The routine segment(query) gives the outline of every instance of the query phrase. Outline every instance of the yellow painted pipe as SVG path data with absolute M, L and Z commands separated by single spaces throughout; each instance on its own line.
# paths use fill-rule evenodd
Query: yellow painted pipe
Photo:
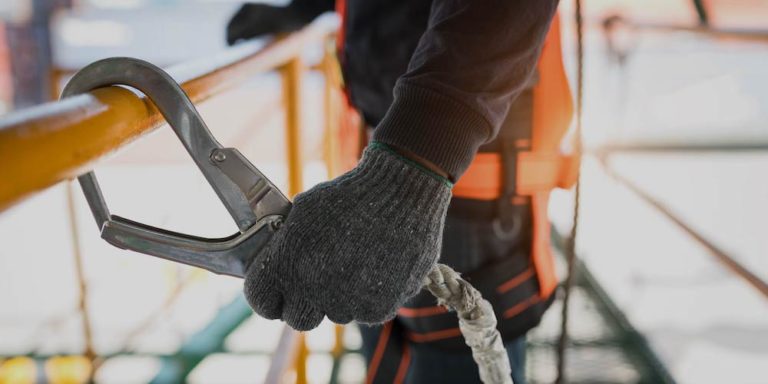
M 161 122 L 161 116 L 151 103 L 128 90 L 118 87 L 107 87 L 90 93 L 12 113 L 0 119 L 0 213 L 33 194 L 64 180 L 73 178 L 91 169 L 99 159 L 156 128 Z M 208 60 L 215 65 L 200 69 L 199 62 L 170 68 L 169 72 L 182 86 L 194 103 L 198 103 L 239 84 L 256 74 L 278 68 L 298 57 L 309 44 L 320 42 L 336 30 L 338 24 L 335 19 L 321 18 L 303 29 L 275 41 L 260 49 L 252 45 L 247 45 L 225 52 L 225 57 L 215 57 Z M 291 192 L 298 192 L 301 183 L 294 182 Z M 218 64 L 225 59 L 228 65 Z
M 301 153 L 301 94 L 303 66 L 301 58 L 296 57 L 284 65 L 281 70 L 283 77 L 283 91 L 285 114 L 285 130 L 286 150 L 288 169 L 288 195 L 292 197 L 299 193 L 303 190 L 303 163 Z
M 33 384 L 37 382 L 37 367 L 35 362 L 33 359 L 26 357 L 15 357 L 0 363 L 0 383 L 28 384 Z
M 295 378 L 295 384 L 307 384 L 308 382 L 307 361 L 309 357 L 309 350 L 306 343 L 306 333 L 300 333 L 297 342 L 297 350 L 295 362 L 294 366 Z
M 341 86 L 340 82 L 336 78 L 335 70 L 338 65 L 335 52 L 336 48 L 334 39 L 326 42 L 323 58 L 320 67 L 324 77 L 324 101 L 323 105 L 324 109 L 324 157 L 328 171 L 328 175 L 332 178 L 340 175 L 340 168 L 338 159 L 339 147 L 339 107 L 335 101 L 335 94 Z
M 341 358 L 345 351 L 344 338 L 344 325 L 340 324 L 334 324 L 334 345 L 332 349 L 331 354 L 333 358 L 337 360 Z
M 59 102 L 46 104 L 13 115 L 3 121 L 0 130 L 0 211 L 28 196 L 63 180 L 73 178 L 88 170 L 94 161 L 152 129 L 160 119 L 150 105 L 127 89 L 111 87 Z
M 59 356 L 51 358 L 45 362 L 44 366 L 47 382 L 51 384 L 82 384 L 92 382 L 93 366 L 89 358 L 82 356 Z

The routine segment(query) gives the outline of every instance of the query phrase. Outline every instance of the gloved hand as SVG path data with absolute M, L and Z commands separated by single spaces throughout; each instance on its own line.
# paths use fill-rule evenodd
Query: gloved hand
M 244 40 L 268 34 L 284 33 L 294 31 L 299 29 L 310 22 L 317 16 L 316 12 L 296 6 L 292 4 L 284 7 L 273 6 L 264 4 L 244 4 L 235 14 L 230 20 L 227 26 L 226 37 L 228 45 L 232 45 L 239 40 Z
M 325 315 L 335 323 L 346 323 L 354 320 L 365 323 L 378 323 L 393 318 L 397 309 L 420 290 L 424 278 L 439 257 L 445 216 L 451 195 L 450 182 L 382 144 L 373 143 L 366 150 L 362 159 L 356 168 L 336 179 L 320 184 L 296 197 L 293 207 L 284 224 L 267 247 L 250 262 L 245 279 L 245 296 L 256 313 L 268 319 L 281 319 L 297 330 L 309 330 L 319 325 Z

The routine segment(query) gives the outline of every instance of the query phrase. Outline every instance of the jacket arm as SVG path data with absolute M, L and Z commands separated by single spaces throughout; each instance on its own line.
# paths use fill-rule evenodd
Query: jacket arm
M 524 88 L 535 68 L 542 45 L 559 0 L 433 0 L 428 26 L 410 60 L 407 72 L 398 79 L 394 91 L 394 101 L 374 133 L 374 140 L 411 152 L 445 170 L 452 180 L 457 180 L 470 164 L 479 146 L 495 137 L 511 104 Z
M 326 12 L 334 11 L 335 7 L 335 0 L 294 0 L 290 3 L 289 7 L 293 8 L 304 16 L 308 22 L 313 20 L 316 17 Z

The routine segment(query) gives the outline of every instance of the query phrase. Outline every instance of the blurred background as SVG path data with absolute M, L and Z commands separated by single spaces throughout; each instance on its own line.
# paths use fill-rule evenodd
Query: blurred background
M 569 383 L 768 383 L 768 178 L 768 2 L 764 0 L 585 0 L 584 144 L 577 276 L 571 309 L 567 367 Z M 0 383 L 59 382 L 141 383 L 146 382 L 241 383 L 273 382 L 360 383 L 366 378 L 357 327 L 328 324 L 300 336 L 285 330 L 282 323 L 254 317 L 242 296 L 240 280 L 114 248 L 102 241 L 78 185 L 62 182 L 20 202 L 0 213 Z M 264 50 L 265 40 L 228 50 L 224 38 L 225 24 L 241 3 L 221 0 L 2 0 L 0 7 L 0 127 L 54 99 L 73 72 L 99 58 L 131 55 L 170 68 L 177 79 Z M 236 147 L 277 184 L 288 189 L 290 169 L 285 153 L 285 125 L 299 125 L 304 189 L 335 174 L 325 155 L 329 145 L 324 134 L 331 120 L 333 96 L 327 90 L 339 82 L 327 61 L 332 32 L 302 42 L 294 55 L 303 64 L 298 93 L 286 98 L 286 72 L 264 70 L 198 105 L 204 119 L 222 145 Z M 112 211 L 143 223 L 206 237 L 223 237 L 238 230 L 171 130 L 163 127 L 99 162 L 98 175 Z M 555 346 L 560 330 L 559 300 L 529 337 L 528 374 L 531 383 L 552 383 L 557 375 Z M 573 224 L 573 193 L 558 190 L 550 205 L 556 247 Z M 573 0 L 561 1 L 564 53 L 571 81 L 576 80 Z M 300 104 L 299 122 L 289 121 Z

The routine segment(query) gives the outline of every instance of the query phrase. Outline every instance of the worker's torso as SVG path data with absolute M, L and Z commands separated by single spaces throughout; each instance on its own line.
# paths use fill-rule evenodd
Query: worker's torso
M 553 27 L 543 58 L 528 86 L 513 103 L 496 139 L 484 145 L 468 171 L 456 185 L 447 221 L 441 261 L 459 270 L 492 302 L 500 320 L 499 326 L 505 339 L 517 337 L 536 325 L 549 304 L 556 282 L 550 252 L 546 208 L 549 191 L 559 185 L 561 163 L 557 148 L 570 120 L 570 93 L 562 69 L 559 41 L 559 27 Z M 428 23 L 431 0 L 388 1 L 384 0 L 348 0 L 342 6 L 344 20 L 340 56 L 347 94 L 352 105 L 362 114 L 367 125 L 374 126 L 382 119 L 393 100 L 393 89 L 398 78 L 407 71 L 409 61 Z M 430 295 L 418 295 L 400 311 L 398 319 L 406 328 L 409 341 L 437 343 L 447 348 L 465 347 L 458 336 L 455 316 L 441 312 Z M 567 119 L 540 118 L 544 98 L 552 100 L 546 108 L 555 116 Z M 545 61 L 554 65 L 543 65 Z

